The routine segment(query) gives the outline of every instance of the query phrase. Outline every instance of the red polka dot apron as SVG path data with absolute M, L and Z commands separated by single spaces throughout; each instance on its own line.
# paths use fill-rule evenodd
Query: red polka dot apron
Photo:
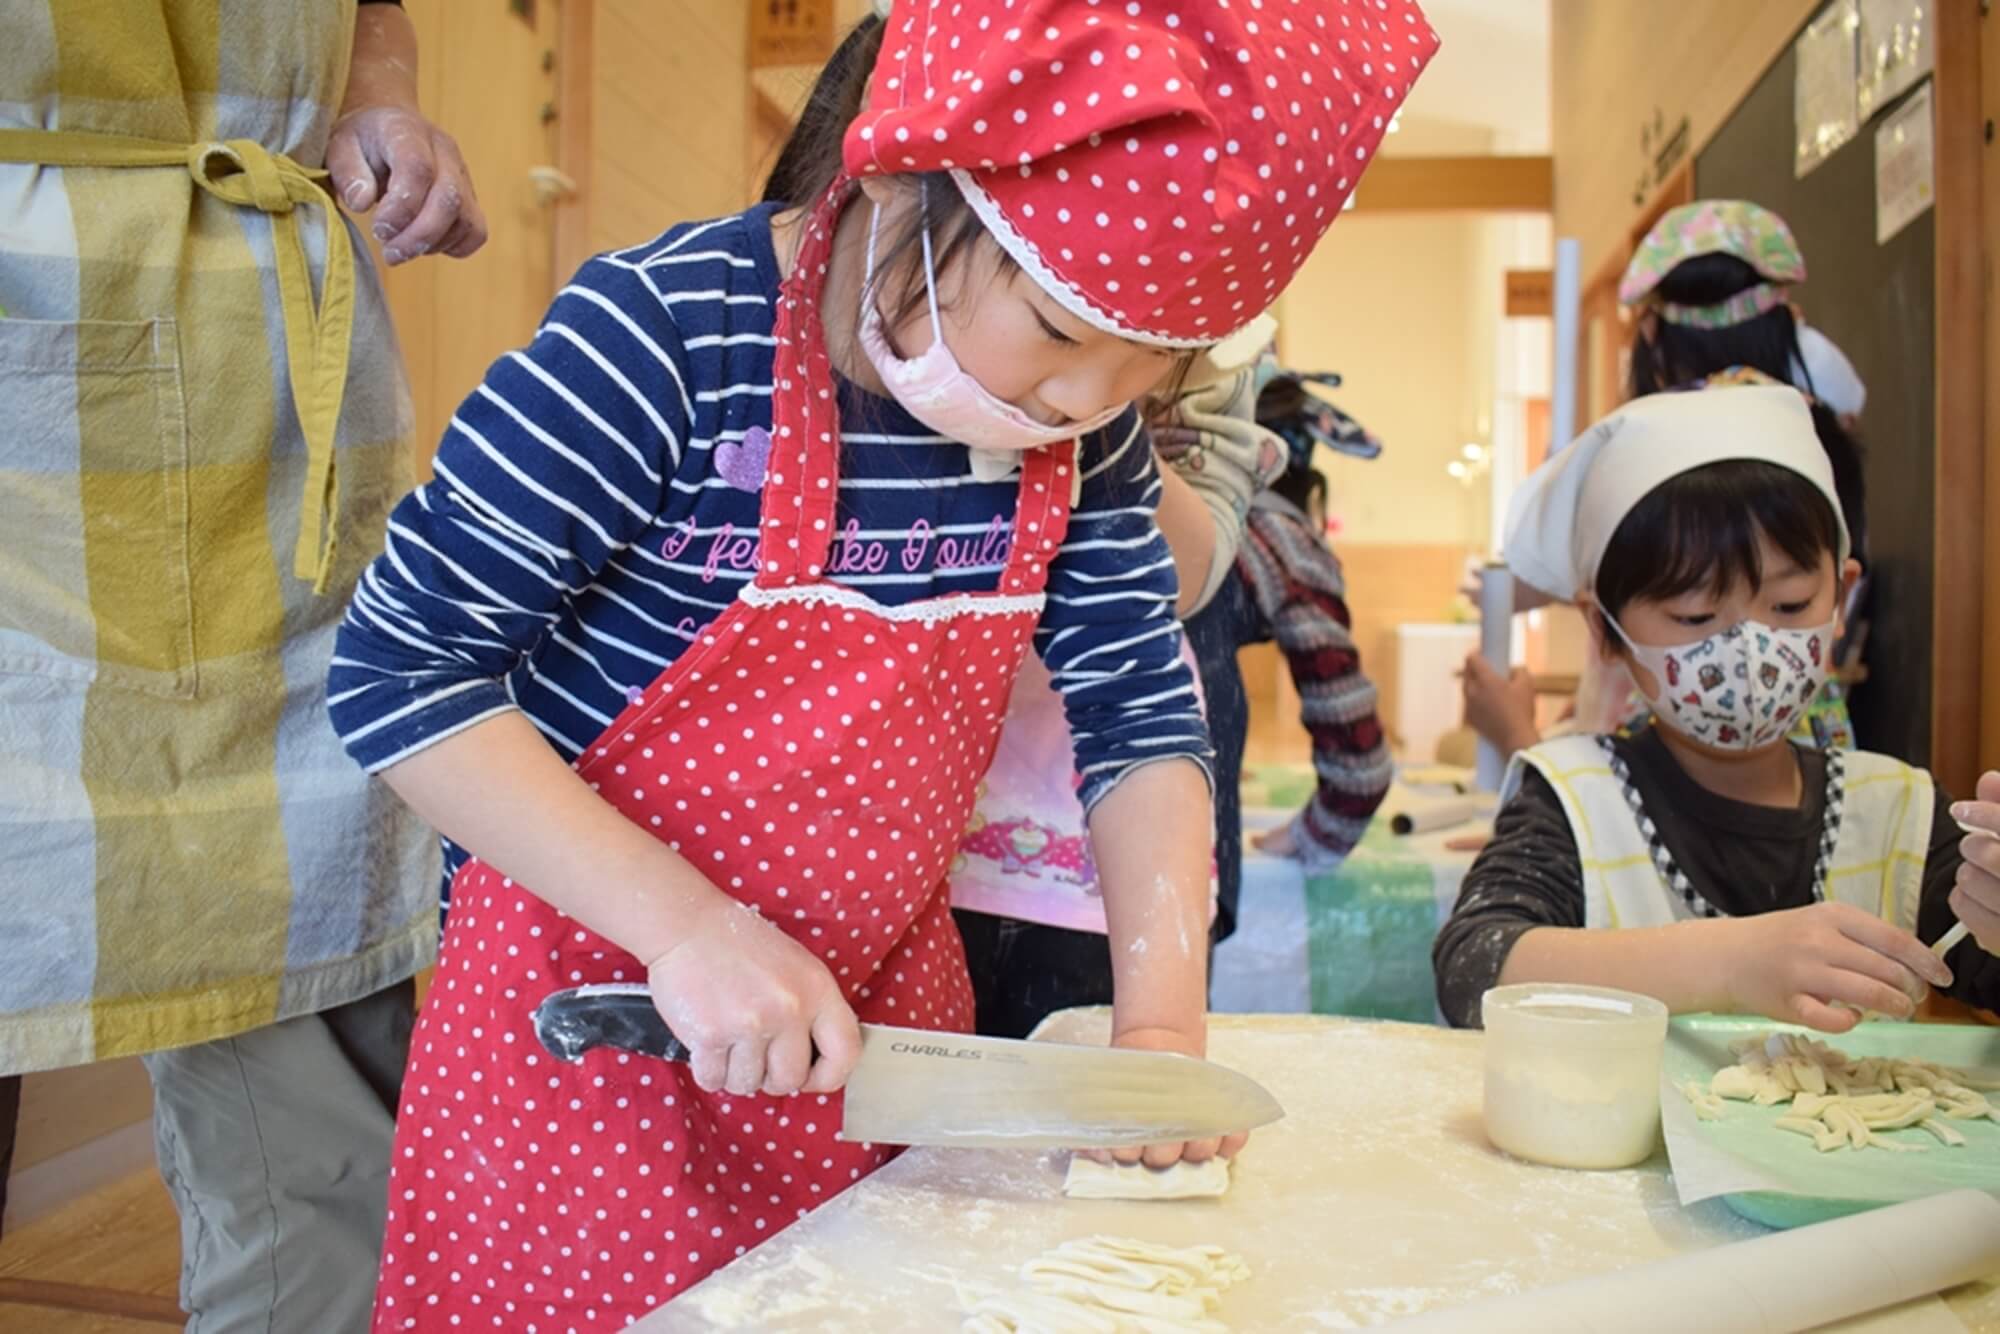
M 1040 611 L 1047 567 L 1068 522 L 1074 444 L 1026 455 L 1008 561 L 998 590 L 887 608 L 823 576 L 834 525 L 839 434 L 817 303 L 840 201 L 831 195 L 814 213 L 780 304 L 772 463 L 763 491 L 759 572 L 753 583 L 579 758 L 576 769 L 607 800 L 825 961 L 863 1021 L 965 1031 L 973 1024 L 970 986 L 943 885 Z M 839 1142 L 840 1096 L 746 1097 L 701 1092 L 685 1066 L 607 1050 L 564 1065 L 538 1047 L 530 1014 L 546 993 L 575 984 L 644 979 L 644 965 L 475 859 L 457 873 L 441 963 L 414 1037 L 397 1132 L 375 1331 L 485 1329 L 547 1333 L 621 1328 L 887 1162 L 893 1149 Z

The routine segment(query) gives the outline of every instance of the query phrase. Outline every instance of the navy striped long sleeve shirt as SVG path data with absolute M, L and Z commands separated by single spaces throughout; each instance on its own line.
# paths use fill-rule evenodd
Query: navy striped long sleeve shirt
M 647 244 L 592 259 L 559 294 L 530 346 L 501 358 L 454 416 L 436 455 L 435 475 L 392 513 L 385 551 L 363 575 L 338 640 L 328 683 L 332 720 L 352 755 L 372 773 L 510 708 L 520 710 L 571 760 L 733 600 L 755 572 L 762 462 L 756 447 L 770 424 L 778 272 L 765 205 L 728 218 L 679 226 Z M 1136 765 L 1173 756 L 1208 764 L 1209 748 L 1173 613 L 1178 581 L 1154 516 L 1160 486 L 1147 437 L 1131 410 L 1080 446 L 1081 495 L 1049 578 L 1047 606 L 1035 642 L 1065 699 L 1088 807 Z M 886 605 L 996 588 L 1006 558 L 1019 474 L 991 482 L 975 474 L 967 448 L 932 433 L 894 403 L 843 382 L 838 388 L 843 440 L 832 576 Z M 465 855 L 447 844 L 447 880 Z

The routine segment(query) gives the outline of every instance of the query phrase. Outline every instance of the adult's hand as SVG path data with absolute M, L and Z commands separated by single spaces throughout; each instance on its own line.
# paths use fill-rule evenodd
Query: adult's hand
M 383 244 L 385 258 L 392 266 L 433 252 L 463 259 L 476 251 L 487 239 L 487 224 L 462 155 L 454 139 L 414 109 L 379 105 L 344 114 L 335 125 L 326 156 L 337 197 L 356 214 L 375 210 L 374 234 Z
M 349 80 L 327 149 L 326 162 L 336 196 L 354 213 L 376 212 L 373 230 L 392 266 L 431 252 L 466 257 L 483 245 L 488 228 L 457 142 L 420 112 L 416 91 L 417 54 L 414 27 L 399 5 L 363 5 L 357 15 Z

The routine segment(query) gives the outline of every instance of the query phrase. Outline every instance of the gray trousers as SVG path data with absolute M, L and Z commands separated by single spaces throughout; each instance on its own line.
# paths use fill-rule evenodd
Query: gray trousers
M 179 1211 L 182 1239 L 181 1305 L 190 1313 L 186 1334 L 363 1334 L 369 1326 L 383 1235 L 394 1120 L 413 1021 L 413 984 L 406 982 L 350 1004 L 229 1038 L 145 1057 L 154 1088 L 154 1117 L 159 1167 Z

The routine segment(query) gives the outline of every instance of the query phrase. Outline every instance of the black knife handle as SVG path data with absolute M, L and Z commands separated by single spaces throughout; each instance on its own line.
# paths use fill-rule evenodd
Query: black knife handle
M 568 989 L 552 993 L 539 1004 L 534 1013 L 534 1030 L 543 1047 L 560 1060 L 574 1063 L 592 1049 L 611 1048 L 683 1063 L 691 1057 L 688 1047 L 677 1038 L 660 1015 L 648 988 L 640 984 L 611 984 Z

